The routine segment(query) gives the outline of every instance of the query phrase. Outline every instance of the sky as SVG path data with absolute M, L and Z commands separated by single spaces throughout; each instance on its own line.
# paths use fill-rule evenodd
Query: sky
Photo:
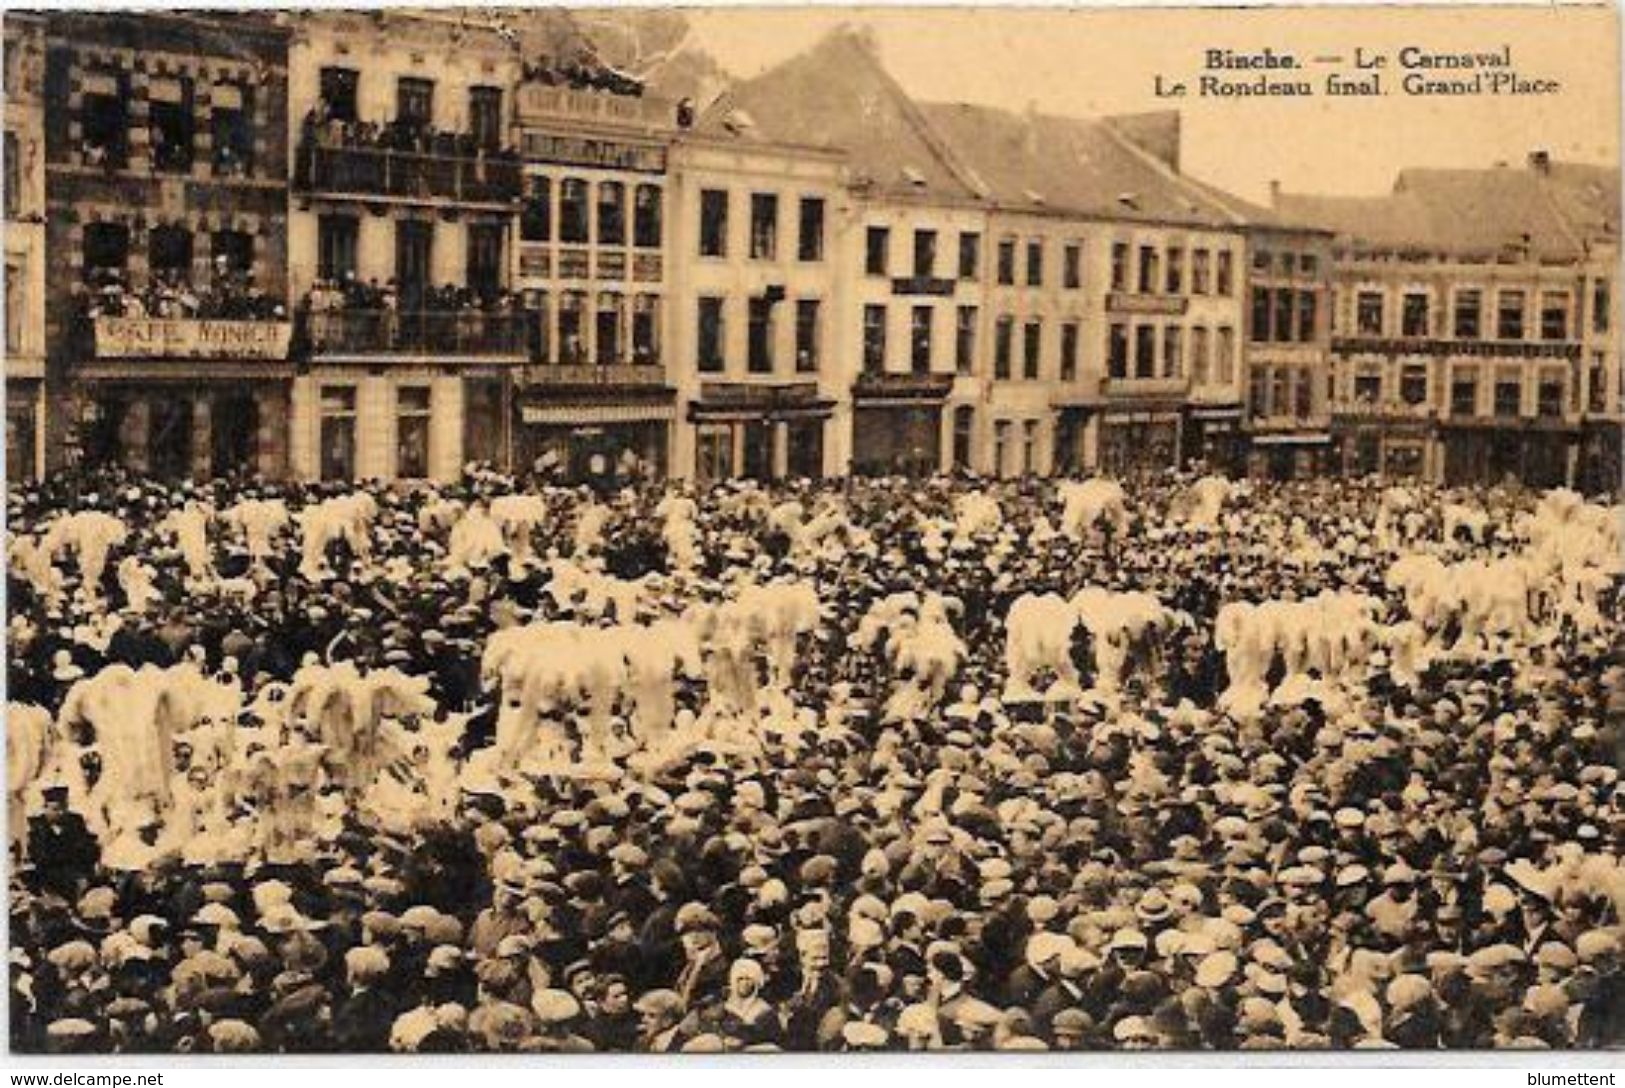
M 1272 179 L 1289 192 L 1383 193 L 1406 166 L 1481 167 L 1500 162 L 1521 164 L 1532 149 L 1548 150 L 1554 158 L 1617 164 L 1619 140 L 1619 37 L 1614 12 L 1602 7 L 1457 7 L 1446 9 L 1371 8 L 1062 10 L 1051 8 L 689 8 L 694 37 L 729 73 L 746 78 L 801 51 L 842 22 L 871 27 L 885 66 L 910 93 L 923 100 L 967 102 L 1085 116 L 1179 107 L 1183 114 L 1183 169 L 1248 199 L 1266 202 Z M 1489 52 L 1509 45 L 1519 75 L 1559 81 L 1557 94 L 1412 98 L 1395 92 L 1381 98 L 1156 98 L 1154 76 L 1195 83 L 1208 48 L 1351 57 L 1355 47 L 1392 58 L 1406 45 L 1432 52 Z

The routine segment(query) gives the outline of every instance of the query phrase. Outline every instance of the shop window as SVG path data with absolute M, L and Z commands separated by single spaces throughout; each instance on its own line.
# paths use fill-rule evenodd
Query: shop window
M 1119 292 L 1126 290 L 1127 284 L 1127 269 L 1129 246 L 1125 243 L 1113 243 L 1111 253 L 1111 290 Z
M 1481 334 L 1481 292 L 1475 289 L 1461 289 L 1456 292 L 1454 301 L 1453 324 L 1453 334 L 1457 339 L 1478 340 Z
M 602 367 L 622 363 L 621 333 L 624 316 L 624 297 L 614 292 L 603 292 L 598 295 L 595 323 L 595 362 Z
M 490 152 L 498 150 L 502 146 L 503 122 L 503 93 L 500 88 L 485 86 L 473 86 L 469 90 L 470 133 L 477 148 Z
M 1566 292 L 1547 292 L 1542 295 L 1541 304 L 1541 338 L 1546 341 L 1561 341 L 1569 338 L 1570 295 Z
M 433 125 L 433 99 L 434 85 L 432 81 L 413 77 L 400 77 L 397 81 L 396 118 L 406 129 L 419 130 Z
M 1423 293 L 1410 292 L 1403 295 L 1402 303 L 1401 324 L 1401 334 L 1406 337 L 1427 337 L 1429 330 L 1429 297 Z
M 643 294 L 637 296 L 634 302 L 632 325 L 632 362 L 637 365 L 657 365 L 660 359 L 660 299 L 656 296 Z
M 356 275 L 359 231 L 359 223 L 356 217 L 344 215 L 320 215 L 317 222 L 318 232 L 318 275 L 321 279 L 340 282 L 351 279 Z
M 702 480 L 721 480 L 733 477 L 733 428 L 726 425 L 704 425 L 699 428 L 697 436 L 697 450 L 698 472 Z
M 929 306 L 917 306 L 912 308 L 911 321 L 910 356 L 912 372 L 916 374 L 928 374 L 931 370 L 932 342 L 932 321 L 933 309 Z
M 467 239 L 467 284 L 481 299 L 493 300 L 502 290 L 504 275 L 504 226 L 499 223 L 477 223 L 469 225 Z
M 877 226 L 867 227 L 865 242 L 865 271 L 868 276 L 887 276 L 889 267 L 889 243 L 890 233 L 888 228 Z
M 699 252 L 701 257 L 725 257 L 728 226 L 728 194 L 725 190 L 705 189 L 700 193 L 700 227 Z
M 1012 317 L 1000 315 L 995 324 L 995 347 L 994 376 L 996 380 L 1010 380 L 1012 369 L 1013 331 L 1014 326 Z
M 1042 240 L 1035 239 L 1028 242 L 1026 249 L 1026 285 L 1032 287 L 1041 286 L 1044 278 L 1044 245 Z
M 882 373 L 885 367 L 887 311 L 885 306 L 872 304 L 864 306 L 863 317 L 863 368 L 866 373 Z
M 352 386 L 323 386 L 320 397 L 320 474 L 323 481 L 349 481 L 356 478 L 356 389 Z
M 1523 291 L 1501 291 L 1497 298 L 1497 338 L 1503 340 L 1522 340 L 1524 336 L 1524 307 L 1525 297 Z
M 1177 294 L 1183 291 L 1184 261 L 1184 250 L 1180 247 L 1171 247 L 1167 253 L 1166 276 L 1166 291 L 1170 294 Z
M 359 72 L 353 69 L 341 67 L 325 67 L 320 70 L 319 81 L 322 106 L 326 119 L 352 123 L 358 120 L 357 104 L 358 98 Z
M 958 306 L 956 312 L 955 365 L 957 374 L 968 375 L 974 372 L 975 356 L 976 329 L 978 317 L 978 308 L 973 306 Z
M 129 143 L 129 78 L 122 73 L 89 72 L 85 74 L 80 103 L 81 141 L 83 160 L 87 165 L 122 169 L 128 165 Z
M 1113 379 L 1125 379 L 1128 373 L 1128 338 L 1127 327 L 1122 324 L 1114 324 L 1109 327 L 1107 352 L 1108 368 L 1108 376 Z
M 597 203 L 598 245 L 620 246 L 625 244 L 625 189 L 622 183 L 614 181 L 599 182 L 597 189 Z
M 820 301 L 815 299 L 803 299 L 796 302 L 796 373 L 816 374 L 820 364 Z
M 254 167 L 254 115 L 253 88 L 244 84 L 222 84 L 214 85 L 211 94 L 211 138 L 214 174 L 218 177 L 239 177 L 249 175 Z
M 397 442 L 396 475 L 404 479 L 421 479 L 429 476 L 429 453 L 431 426 L 431 390 L 426 387 L 402 387 L 397 390 Z
M 773 304 L 766 298 L 754 297 L 749 300 L 748 315 L 748 342 L 747 365 L 749 372 L 755 374 L 772 374 L 774 370 L 774 337 Z
M 779 199 L 776 194 L 764 193 L 752 193 L 751 201 L 750 259 L 771 261 L 776 259 Z
M 586 299 L 583 292 L 567 291 L 561 294 L 559 304 L 559 344 L 560 362 L 569 365 L 581 365 L 587 363 L 587 346 L 585 341 L 584 314 Z
M 1062 324 L 1061 329 L 1060 364 L 1059 377 L 1064 382 L 1076 381 L 1078 372 L 1078 358 L 1080 327 L 1077 321 L 1069 321 Z
M 567 244 L 586 244 L 589 240 L 588 183 L 581 178 L 565 178 L 560 181 L 559 240 Z
M 810 262 L 822 260 L 824 255 L 825 216 L 825 199 L 814 197 L 802 197 L 799 203 L 797 256 L 799 261 Z
M 724 343 L 724 322 L 723 299 L 716 297 L 700 297 L 697 302 L 697 369 L 704 373 L 722 373 L 725 368 Z
M 521 206 L 520 221 L 521 240 L 532 242 L 547 242 L 552 240 L 552 188 L 551 179 L 543 175 L 531 175 L 528 180 L 528 186 Z
M 1015 239 L 1001 239 L 998 245 L 997 264 L 997 280 L 1000 285 L 1013 285 L 1015 281 L 1015 254 L 1016 244 Z
M 958 279 L 963 280 L 975 280 L 979 275 L 979 263 L 981 234 L 974 232 L 961 232 L 958 237 Z
M 1366 336 L 1382 336 L 1384 327 L 1383 316 L 1383 296 L 1380 292 L 1362 291 L 1357 294 L 1356 305 L 1356 328 L 1359 335 Z
M 94 284 L 111 275 L 122 277 L 128 265 L 130 241 L 130 231 L 123 223 L 89 223 L 84 227 L 83 246 L 84 270 L 86 282 Z
M 1164 328 L 1162 367 L 1162 377 L 1171 379 L 1182 377 L 1182 328 L 1177 325 L 1169 325 Z
M 913 273 L 916 278 L 925 279 L 934 277 L 936 265 L 937 232 L 933 230 L 916 230 L 914 234 Z
M 659 186 L 647 184 L 637 185 L 634 200 L 634 245 L 639 248 L 658 249 L 662 243 L 662 215 L 663 193 Z

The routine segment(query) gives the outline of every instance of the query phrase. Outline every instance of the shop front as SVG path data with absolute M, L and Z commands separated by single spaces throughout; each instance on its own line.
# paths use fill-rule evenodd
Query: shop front
M 5 388 L 5 474 L 9 481 L 34 481 L 41 476 L 43 464 L 44 400 L 43 381 L 37 377 L 15 377 L 10 372 L 9 360 Z
M 1247 473 L 1250 477 L 1280 481 L 1314 478 L 1326 473 L 1332 450 L 1331 435 L 1326 432 L 1294 432 L 1253 433 L 1247 457 Z
M 688 424 L 694 428 L 695 476 L 702 483 L 739 477 L 760 480 L 788 478 L 818 479 L 824 475 L 825 432 L 835 403 L 821 396 L 814 382 L 779 385 L 740 383 L 707 383 L 701 386 L 700 397 L 688 405 Z
M 953 386 L 953 374 L 864 374 L 853 387 L 852 471 L 854 475 L 920 477 L 935 474 L 943 469 L 943 423 L 945 402 Z
M 1558 420 L 1543 426 L 1540 420 L 1499 421 L 1492 423 L 1472 419 L 1446 422 L 1443 438 L 1444 483 L 1451 486 L 1488 485 L 1517 482 L 1536 489 L 1565 486 L 1571 482 L 1571 463 L 1580 460 L 1581 436 L 1577 428 L 1564 427 Z
M 1178 410 L 1132 412 L 1108 410 L 1100 419 L 1098 467 L 1104 475 L 1125 479 L 1165 472 L 1176 467 L 1181 435 L 1182 415 Z
M 1240 473 L 1245 463 L 1246 440 L 1242 428 L 1243 409 L 1239 406 L 1193 408 L 1188 411 L 1182 427 L 1182 464 L 1188 468 L 1200 463 L 1207 471 L 1227 474 Z
M 1624 467 L 1622 461 L 1622 428 L 1619 420 L 1587 420 L 1581 433 L 1576 480 L 1576 486 L 1587 494 L 1619 494 L 1625 484 Z
M 523 432 L 521 463 L 532 471 L 573 483 L 582 482 L 600 486 L 617 486 L 636 481 L 663 478 L 668 472 L 668 442 L 675 408 L 669 403 L 582 404 L 527 404 L 520 407 Z

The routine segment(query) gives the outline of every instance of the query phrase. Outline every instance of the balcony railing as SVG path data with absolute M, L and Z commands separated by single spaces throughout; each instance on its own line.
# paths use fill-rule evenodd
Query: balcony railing
M 1547 341 L 1480 339 L 1396 338 L 1362 334 L 1358 336 L 1333 338 L 1332 349 L 1340 355 L 1410 355 L 1572 359 L 1580 358 L 1581 344 L 1571 341 Z
M 445 201 L 476 204 L 509 204 L 517 199 L 521 190 L 521 170 L 519 161 L 492 157 L 471 158 L 373 148 L 329 147 L 308 144 L 301 147 L 295 176 L 297 188 L 312 192 L 387 197 L 411 201 Z
M 317 355 L 414 355 L 529 356 L 536 326 L 534 314 L 509 312 L 457 311 L 407 312 L 342 310 L 311 314 L 309 323 L 312 352 Z
M 664 386 L 666 382 L 664 367 L 656 364 L 610 364 L 606 365 L 572 364 L 533 365 L 525 368 L 524 377 L 528 384 L 556 387 L 641 387 Z

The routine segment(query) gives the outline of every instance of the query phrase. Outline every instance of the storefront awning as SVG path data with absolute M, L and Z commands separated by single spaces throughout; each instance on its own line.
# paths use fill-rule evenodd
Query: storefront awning
M 1304 433 L 1261 434 L 1252 436 L 1252 444 L 1260 446 L 1305 445 L 1322 445 L 1331 443 L 1331 434 L 1323 432 Z
M 676 418 L 674 406 L 667 404 L 576 404 L 572 405 L 528 405 L 521 408 L 521 421 L 528 425 L 555 425 L 574 426 L 621 423 L 656 422 L 670 422 Z

